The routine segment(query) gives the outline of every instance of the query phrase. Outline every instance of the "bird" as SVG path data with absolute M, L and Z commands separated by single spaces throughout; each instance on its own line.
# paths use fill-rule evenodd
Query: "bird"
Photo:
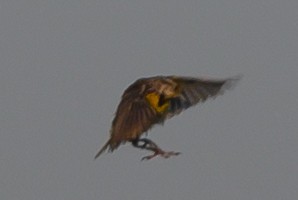
M 181 152 L 167 151 L 162 150 L 156 143 L 149 139 L 141 136 L 146 133 L 155 125 L 159 124 L 163 125 L 165 121 L 191 107 L 222 94 L 227 90 L 232 88 L 240 79 L 242 75 L 235 76 L 230 78 L 223 79 L 219 79 L 199 77 L 177 76 L 166 76 L 158 75 L 160 76 L 147 77 L 138 79 L 127 88 L 122 95 L 121 100 L 116 110 L 114 119 L 113 119 L 110 131 L 110 137 L 101 149 L 99 150 L 94 159 L 98 158 L 101 154 L 107 150 L 111 153 L 121 145 L 130 142 L 133 147 L 153 152 L 153 154 L 143 157 L 142 160 L 148 160 L 154 157 L 159 156 L 164 158 L 168 158 L 172 156 L 177 156 Z

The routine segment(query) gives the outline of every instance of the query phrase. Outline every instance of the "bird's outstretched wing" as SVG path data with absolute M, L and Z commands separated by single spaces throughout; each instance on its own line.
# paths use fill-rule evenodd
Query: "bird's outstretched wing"
M 179 95 L 170 99 L 170 103 L 169 112 L 166 118 L 170 118 L 173 116 L 178 114 L 182 111 L 201 102 L 205 101 L 209 98 L 215 97 L 221 94 L 226 90 L 231 88 L 242 76 L 237 76 L 232 78 L 220 80 L 204 79 L 200 78 L 184 77 L 172 77 L 175 82 L 177 82 L 178 87 Z

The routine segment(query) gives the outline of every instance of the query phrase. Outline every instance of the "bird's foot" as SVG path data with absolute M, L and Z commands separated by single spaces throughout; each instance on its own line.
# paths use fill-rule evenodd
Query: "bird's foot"
M 155 151 L 154 154 L 146 156 L 141 159 L 142 161 L 145 160 L 149 160 L 157 156 L 160 156 L 164 158 L 168 158 L 172 156 L 176 156 L 181 154 L 180 152 L 176 152 L 172 151 L 166 152 L 160 149 L 159 149 Z
M 168 158 L 172 156 L 176 156 L 182 153 L 178 152 L 170 151 L 169 152 L 163 151 L 157 144 L 150 140 L 146 138 L 138 138 L 136 139 L 131 141 L 133 146 L 138 148 L 148 150 L 153 152 L 153 154 L 151 155 L 146 156 L 141 159 L 142 161 L 145 160 L 149 160 L 157 156 L 160 156 L 164 158 Z

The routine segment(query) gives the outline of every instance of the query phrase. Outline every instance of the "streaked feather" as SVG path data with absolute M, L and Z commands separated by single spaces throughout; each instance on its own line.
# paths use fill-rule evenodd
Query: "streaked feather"
M 219 95 L 223 94 L 224 91 L 232 87 L 242 76 L 239 76 L 228 79 L 218 80 L 207 79 L 203 79 L 190 77 L 171 77 L 176 82 L 179 87 L 179 96 L 169 99 L 170 103 L 169 113 L 167 114 L 167 118 L 170 118 L 180 113 L 184 110 L 201 102 L 205 101 L 209 98 L 213 98 Z

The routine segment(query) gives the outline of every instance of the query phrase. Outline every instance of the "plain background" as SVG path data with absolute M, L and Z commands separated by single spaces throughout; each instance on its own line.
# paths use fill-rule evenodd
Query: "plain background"
M 0 195 L 2 200 L 96 200 L 135 199 L 154 200 L 158 199 L 263 200 L 294 200 L 298 195 L 298 48 L 298 0 L 292 0 L 91 0 L 1 0 L 0 5 Z M 182 151 L 182 155 L 168 159 L 157 158 L 144 163 L 139 160 L 149 152 L 134 149 L 128 144 L 122 146 L 112 154 L 106 153 L 94 161 L 93 157 L 109 136 L 110 123 L 123 90 L 137 78 L 163 74 L 168 75 L 205 76 L 224 78 L 240 74 L 245 75 L 238 86 L 224 95 L 188 110 L 166 122 L 164 126 L 157 126 L 147 135 L 166 150 Z

